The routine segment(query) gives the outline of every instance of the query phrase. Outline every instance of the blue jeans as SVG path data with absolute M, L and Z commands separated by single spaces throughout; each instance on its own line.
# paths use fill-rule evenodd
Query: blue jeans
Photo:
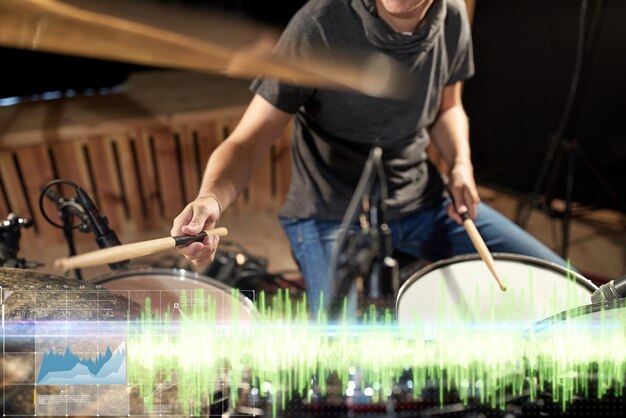
M 293 252 L 302 272 L 307 288 L 308 307 L 310 315 L 316 315 L 320 308 L 326 309 L 333 290 L 331 279 L 331 263 L 335 249 L 335 243 L 340 230 L 341 222 L 315 219 L 282 218 L 281 222 L 291 243 Z M 392 247 L 425 260 L 434 261 L 454 256 L 476 252 L 463 226 L 449 218 L 446 211 L 448 199 L 438 204 L 422 208 L 400 219 L 388 222 L 392 235 Z M 488 206 L 481 203 L 478 209 L 478 217 L 475 223 L 490 251 L 512 253 L 532 256 L 565 266 L 567 262 L 510 220 Z M 350 305 L 354 305 L 354 295 L 350 295 L 352 299 Z M 323 301 L 320 305 L 320 294 L 323 294 Z

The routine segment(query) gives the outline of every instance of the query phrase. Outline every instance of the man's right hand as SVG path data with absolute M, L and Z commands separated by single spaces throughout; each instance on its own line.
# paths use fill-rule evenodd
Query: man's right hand
M 214 227 L 221 214 L 221 208 L 217 200 L 214 196 L 203 196 L 198 198 L 186 206 L 180 214 L 174 219 L 171 231 L 171 236 L 191 235 L 195 235 L 207 229 Z M 218 245 L 219 237 L 215 236 L 208 236 L 201 242 L 195 242 L 177 250 L 196 266 L 203 266 L 213 261 Z

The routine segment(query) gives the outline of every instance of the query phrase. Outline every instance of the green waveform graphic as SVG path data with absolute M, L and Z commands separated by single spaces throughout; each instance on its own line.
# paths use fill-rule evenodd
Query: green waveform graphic
M 342 320 L 332 324 L 321 311 L 312 322 L 307 316 L 306 301 L 293 301 L 288 292 L 280 292 L 268 302 L 261 293 L 256 304 L 257 310 L 252 320 L 242 315 L 238 292 L 233 292 L 227 319 L 217 309 L 216 297 L 200 290 L 189 292 L 181 291 L 179 309 L 184 311 L 174 320 L 171 310 L 155 315 L 148 298 L 139 326 L 130 327 L 128 339 L 128 382 L 138 387 L 148 409 L 154 401 L 154 388 L 168 382 L 178 387 L 178 400 L 185 414 L 201 415 L 203 404 L 214 402 L 220 389 L 226 391 L 232 405 L 242 402 L 242 388 L 256 388 L 259 399 L 270 400 L 274 417 L 294 396 L 313 403 L 313 397 L 327 395 L 331 389 L 328 382 L 338 378 L 342 387 L 340 396 L 349 397 L 356 392 L 365 393 L 372 403 L 384 402 L 396 392 L 400 384 L 415 399 L 419 399 L 423 390 L 437 381 L 438 399 L 442 405 L 448 394 L 454 391 L 462 402 L 477 401 L 492 408 L 504 409 L 508 398 L 527 395 L 532 401 L 546 390 L 564 411 L 576 396 L 601 398 L 606 395 L 623 396 L 626 372 L 626 317 L 621 310 L 602 309 L 592 314 L 567 314 L 558 320 L 530 328 L 519 321 L 492 321 L 474 322 L 461 318 L 442 320 L 436 327 L 419 321 L 398 327 L 390 311 L 378 312 L 372 306 L 358 323 L 349 322 L 344 315 Z

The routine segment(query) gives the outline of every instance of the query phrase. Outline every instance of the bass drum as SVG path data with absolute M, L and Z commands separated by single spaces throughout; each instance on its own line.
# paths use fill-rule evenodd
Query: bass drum
M 193 304 L 193 291 L 201 289 L 205 298 L 210 297 L 214 299 L 216 310 L 216 320 L 222 322 L 229 322 L 235 313 L 238 322 L 249 322 L 253 320 L 256 312 L 252 300 L 243 294 L 249 294 L 245 290 L 237 294 L 233 293 L 234 289 L 220 282 L 198 273 L 181 269 L 142 269 L 117 272 L 96 278 L 92 282 L 113 291 L 144 307 L 149 298 L 152 312 L 162 317 L 162 313 L 172 313 L 174 320 L 178 311 L 184 313 L 186 307 L 180 306 L 182 293 L 186 294 L 187 304 Z M 249 297 L 254 298 L 252 293 Z
M 505 292 L 501 291 L 491 273 L 478 255 L 465 255 L 439 261 L 423 268 L 406 281 L 399 291 L 396 303 L 396 315 L 399 326 L 422 324 L 430 328 L 456 321 L 472 323 L 503 322 L 507 321 L 519 326 L 527 328 L 537 321 L 559 312 L 589 303 L 591 294 L 598 288 L 579 274 L 563 267 L 534 257 L 502 253 L 495 253 L 494 258 L 496 266 L 507 288 Z

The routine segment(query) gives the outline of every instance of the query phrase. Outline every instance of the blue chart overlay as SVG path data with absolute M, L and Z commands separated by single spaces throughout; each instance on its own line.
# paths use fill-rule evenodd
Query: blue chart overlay
M 51 385 L 64 384 L 78 385 L 105 384 L 126 384 L 126 347 L 124 341 L 113 351 L 107 346 L 104 354 L 98 353 L 95 359 L 91 358 L 82 358 L 72 352 L 68 344 L 64 353 L 56 353 L 51 350 L 43 353 L 40 370 L 37 379 L 37 384 L 47 384 Z

